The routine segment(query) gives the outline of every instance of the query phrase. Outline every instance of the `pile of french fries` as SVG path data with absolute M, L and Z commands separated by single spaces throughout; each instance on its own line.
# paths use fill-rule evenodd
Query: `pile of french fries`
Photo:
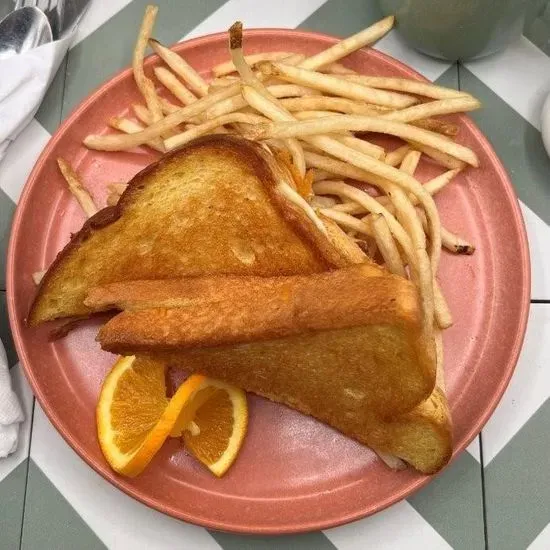
M 289 163 L 297 186 L 292 191 L 318 220 L 329 219 L 336 223 L 371 257 L 384 264 L 389 271 L 409 278 L 417 285 L 422 299 L 426 329 L 436 333 L 452 324 L 452 317 L 436 278 L 442 247 L 456 254 L 473 254 L 474 246 L 442 225 L 433 197 L 468 166 L 479 166 L 475 152 L 455 141 L 459 128 L 437 116 L 476 110 L 481 104 L 469 94 L 416 80 L 361 75 L 339 63 L 350 53 L 373 44 L 392 28 L 395 19 L 391 16 L 311 57 L 288 51 L 274 51 L 243 55 L 242 23 L 237 22 L 229 30 L 229 60 L 212 68 L 212 78 L 208 82 L 179 55 L 151 37 L 158 8 L 148 5 L 139 33 L 133 57 L 133 74 L 144 103 L 132 106 L 134 118 L 115 117 L 108 124 L 121 133 L 86 136 L 84 143 L 87 148 L 104 151 L 121 151 L 145 145 L 163 153 L 178 148 L 199 136 L 211 133 L 235 133 L 264 143 Z M 96 208 L 82 185 L 75 185 L 70 167 L 59 164 L 76 197 L 89 216 Z M 423 156 L 440 166 L 443 173 L 422 184 L 414 175 Z M 148 44 L 165 64 L 154 68 L 155 82 L 144 73 L 143 60 Z M 390 152 L 371 140 L 376 133 L 400 138 L 402 144 Z M 124 184 L 110 183 L 108 204 L 115 204 L 125 188 Z

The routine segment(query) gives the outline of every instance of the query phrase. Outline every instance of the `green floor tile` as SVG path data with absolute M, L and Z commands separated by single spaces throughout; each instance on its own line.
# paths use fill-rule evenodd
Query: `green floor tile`
M 545 222 L 550 224 L 550 187 L 549 183 L 550 159 L 545 151 L 539 131 L 535 128 L 468 70 L 462 64 L 459 68 L 460 88 L 471 93 L 481 101 L 483 108 L 472 113 L 471 116 L 492 144 L 508 172 L 519 198 Z
M 1 268 L 0 273 L 0 290 L 5 290 L 5 270 L 11 225 L 13 214 L 15 210 L 15 205 L 11 198 L 0 188 L 0 264 Z
M 274 536 L 242 536 L 210 531 L 211 534 L 223 550 L 336 550 L 336 548 L 328 538 L 321 532 L 316 532 L 296 535 Z
M 550 522 L 550 463 L 548 458 L 550 447 L 550 400 L 547 400 L 491 462 L 485 467 L 486 512 L 489 549 L 512 550 L 525 549 Z
M 454 462 L 451 466 L 435 478 L 428 486 L 412 497 L 407 500 L 415 509 L 451 546 L 455 550 L 482 550 L 485 546 L 481 468 L 480 463 L 467 452 L 463 452 Z
M 106 547 L 35 463 L 30 458 L 29 469 L 21 550 L 35 550 L 39 549 L 50 550 L 100 550 Z M 113 520 L 116 521 L 116 511 L 112 510 Z
M 22 525 L 27 471 L 27 460 L 26 459 L 0 482 L 0 547 L 3 550 L 14 550 L 19 549 L 20 545 L 21 529 Z
M 340 0 L 329 0 L 309 17 L 300 24 L 299 28 L 317 31 L 340 36 L 347 36 L 357 32 L 374 23 L 383 17 L 376 1 L 358 0 L 347 0 L 345 3 Z
M 63 108 L 63 117 L 67 116 L 74 107 L 91 92 L 116 72 L 130 66 L 136 38 L 146 5 L 150 4 L 150 0 L 134 0 L 77 45 L 69 52 Z M 224 4 L 226 0 L 203 0 L 199 2 L 181 2 L 181 0 L 159 0 L 154 3 L 160 6 L 154 32 L 155 37 L 168 44 L 174 43 L 191 30 L 199 23 Z
M 67 61 L 67 57 L 65 57 L 60 66 L 35 116 L 39 123 L 52 135 L 59 125 L 61 118 L 61 111 Z

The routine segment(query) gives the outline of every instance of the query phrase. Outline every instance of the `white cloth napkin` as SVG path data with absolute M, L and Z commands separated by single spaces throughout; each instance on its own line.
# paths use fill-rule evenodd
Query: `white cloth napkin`
M 62 39 L 39 47 L 20 55 L 16 55 L 0 60 L 0 161 L 4 155 L 9 145 L 33 118 L 67 50 L 73 39 L 75 32 L 73 31 Z M 12 388 L 8 364 L 4 348 L 0 341 L 0 458 L 14 452 L 17 447 L 19 425 L 24 418 L 18 399 Z
M 0 458 L 5 457 L 15 451 L 17 447 L 19 428 L 19 424 L 25 419 L 18 399 L 12 389 L 10 376 L 6 353 L 2 343 L 0 340 Z
M 43 45 L 20 55 L 16 55 L 0 60 L 0 160 L 2 159 L 9 144 L 33 118 L 74 36 L 74 31 L 62 39 Z

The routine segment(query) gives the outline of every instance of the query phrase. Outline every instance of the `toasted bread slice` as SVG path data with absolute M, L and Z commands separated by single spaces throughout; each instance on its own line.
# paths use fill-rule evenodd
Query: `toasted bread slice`
M 145 353 L 160 357 L 187 370 L 218 378 L 311 415 L 368 444 L 378 443 L 371 435 L 381 419 L 389 419 L 410 411 L 431 394 L 435 383 L 435 352 L 432 339 L 423 334 L 419 297 L 416 288 L 408 281 L 362 264 L 350 268 L 308 276 L 270 277 L 209 277 L 194 281 L 174 281 L 155 308 L 140 309 L 144 304 L 140 297 L 126 310 L 109 321 L 100 331 L 98 339 L 105 350 L 123 354 Z M 153 294 L 154 285 L 165 287 L 165 282 L 148 282 L 128 283 L 138 297 Z M 111 305 L 116 290 L 111 286 L 104 294 Z M 98 304 L 99 289 L 89 297 Z M 128 304 L 126 291 L 118 305 Z M 215 304 L 210 300 L 213 294 L 219 296 Z
M 44 277 L 28 317 L 30 325 L 57 318 L 87 315 L 94 310 L 83 303 L 89 289 L 106 283 L 142 279 L 161 279 L 217 273 L 264 275 L 281 275 L 319 272 L 350 263 L 350 250 L 340 251 L 320 221 L 292 189 L 293 181 L 289 171 L 277 161 L 267 148 L 244 139 L 225 135 L 212 135 L 195 140 L 176 152 L 166 155 L 134 177 L 117 205 L 105 208 L 89 219 L 58 256 Z

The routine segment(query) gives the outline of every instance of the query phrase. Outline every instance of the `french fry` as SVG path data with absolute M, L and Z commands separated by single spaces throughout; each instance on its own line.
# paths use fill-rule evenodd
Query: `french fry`
M 153 118 L 150 112 L 145 105 L 138 104 L 132 104 L 132 108 L 138 120 L 147 126 L 153 124 Z
M 310 204 L 314 209 L 331 208 L 339 203 L 335 198 L 331 197 L 324 196 L 318 195 L 313 195 L 310 200 Z
M 155 138 L 200 114 L 204 113 L 208 108 L 225 99 L 238 95 L 241 87 L 240 83 L 235 84 L 217 92 L 204 97 L 194 103 L 168 115 L 162 120 L 153 124 L 139 133 L 128 135 L 88 135 L 83 142 L 85 146 L 91 149 L 109 151 L 117 151 L 129 149 L 143 144 Z
M 126 189 L 128 185 L 124 183 L 110 183 L 106 185 L 109 192 L 107 196 L 106 201 L 107 206 L 113 206 L 117 204 L 121 196 Z
M 306 165 L 316 168 L 326 170 L 343 177 L 365 182 L 379 187 L 383 189 L 387 188 L 388 181 L 366 170 L 359 168 L 355 165 L 351 166 L 345 162 L 329 158 L 312 152 L 306 151 L 305 153 Z M 437 270 L 440 255 L 441 239 L 439 215 L 432 198 L 426 199 L 425 195 L 430 195 L 423 189 L 419 190 L 416 184 L 421 187 L 423 187 L 410 176 L 398 172 L 404 176 L 410 181 L 409 178 L 416 183 L 409 187 L 408 191 L 412 191 L 419 201 L 422 195 L 422 204 L 430 215 L 431 254 L 433 265 L 433 269 Z M 355 200 L 353 196 L 349 195 L 346 197 Z M 378 201 L 372 197 L 368 197 L 377 203 Z M 390 231 L 395 232 L 390 224 Z M 319 185 L 326 183 L 322 181 Z M 315 185 L 313 189 L 317 191 Z M 382 213 L 378 211 L 374 213 Z
M 291 114 L 297 120 L 304 120 L 315 119 L 334 116 L 334 113 L 330 111 L 319 111 L 298 111 Z M 341 135 L 352 135 L 352 133 L 347 131 L 343 131 L 338 133 Z
M 449 328 L 453 323 L 453 317 L 446 300 L 437 282 L 434 277 L 434 309 L 435 319 L 439 328 L 444 329 Z
M 155 122 L 162 120 L 163 114 L 153 81 L 144 75 L 143 61 L 148 42 L 152 31 L 158 10 L 157 6 L 147 5 L 134 50 L 132 63 L 134 78 L 137 86 L 144 98 L 148 108 Z M 162 141 L 155 136 L 156 148 L 162 148 Z
M 114 206 L 118 204 L 121 195 L 115 192 L 111 192 L 107 195 L 106 200 L 106 205 L 109 206 Z
M 470 243 L 458 235 L 442 227 L 442 238 L 443 246 L 447 249 L 454 253 L 458 254 L 471 255 L 475 252 L 475 246 Z
M 160 82 L 184 105 L 189 105 L 197 101 L 197 97 L 184 86 L 171 71 L 163 67 L 155 67 L 154 70 L 155 75 Z
M 452 323 L 452 315 L 435 278 L 439 257 L 435 260 L 431 257 L 431 267 L 429 271 L 423 266 L 426 244 L 426 240 L 421 219 L 418 214 L 421 210 L 415 208 L 405 193 L 400 189 L 394 187 L 390 192 L 389 197 L 394 205 L 397 212 L 397 217 L 409 232 L 418 257 L 418 282 L 423 298 L 427 303 L 425 307 L 425 314 L 433 314 L 439 328 L 448 328 Z M 412 168 L 414 163 L 418 161 L 419 156 L 414 155 L 415 151 L 408 154 L 410 161 L 406 168 Z M 431 276 L 431 282 L 422 278 Z M 426 223 L 426 227 L 430 224 Z
M 430 256 L 433 270 L 436 272 L 441 252 L 441 242 L 439 213 L 431 196 L 415 178 L 372 158 L 351 149 L 325 136 L 306 137 L 306 140 L 334 156 L 363 170 L 367 171 L 370 175 L 370 183 L 386 191 L 390 182 L 411 193 L 417 197 L 427 214 L 430 228 L 431 248 Z
M 440 115 L 471 111 L 481 107 L 481 103 L 476 99 L 470 96 L 463 96 L 458 98 L 444 99 L 423 103 L 392 112 L 379 115 L 380 119 L 404 122 L 410 122 Z
M 318 95 L 320 92 L 306 87 L 289 84 L 280 84 L 278 85 L 267 86 L 267 90 L 276 98 L 282 97 Z M 245 99 L 240 95 L 220 102 L 208 110 L 206 114 L 207 118 L 211 118 L 239 110 L 247 106 L 248 105 Z
M 455 124 L 432 118 L 425 119 L 417 120 L 412 122 L 413 125 L 430 131 L 439 133 L 449 137 L 456 137 L 460 128 Z
M 164 114 L 171 114 L 180 110 L 182 107 L 174 104 L 165 98 L 159 97 L 160 102 L 162 110 Z
M 376 214 L 370 216 L 371 220 L 370 226 L 371 226 L 377 246 L 387 267 L 390 272 L 406 278 L 406 272 L 398 250 L 387 224 L 383 216 Z
M 314 224 L 324 235 L 328 234 L 326 227 L 306 200 L 293 188 L 287 183 L 281 180 L 277 185 L 277 192 L 281 193 L 285 198 L 296 205 L 301 208 Z
M 120 195 L 127 189 L 128 185 L 127 183 L 119 182 L 115 182 L 107 184 L 107 188 L 112 192 L 116 192 Z
M 462 170 L 458 169 L 451 169 L 430 180 L 424 184 L 424 188 L 432 195 L 434 195 L 444 188 L 447 184 L 451 182 L 454 177 Z
M 170 151 L 179 147 L 200 136 L 205 134 L 210 131 L 227 124 L 234 123 L 239 123 L 256 124 L 260 122 L 265 121 L 264 117 L 258 115 L 243 113 L 230 113 L 230 114 L 215 118 L 194 127 L 181 133 L 166 139 L 164 143 L 166 150 Z
M 385 152 L 383 148 L 377 145 L 371 143 L 365 140 L 350 136 L 331 135 L 332 138 L 341 143 L 349 147 L 365 154 L 374 158 L 378 160 L 384 160 Z
M 342 227 L 369 236 L 374 237 L 374 233 L 370 224 L 362 221 L 348 214 L 329 208 L 321 208 L 320 213 L 336 222 Z
M 38 286 L 41 282 L 43 278 L 47 271 L 48 270 L 41 270 L 36 272 L 32 273 L 32 278 L 35 285 Z
M 274 149 L 275 152 L 280 151 L 286 150 L 286 148 L 285 144 L 283 140 L 279 140 L 271 139 L 270 140 L 266 140 L 261 143 L 267 144 L 270 148 Z
M 291 84 L 274 84 L 266 86 L 268 90 L 275 98 L 283 98 L 302 97 L 317 96 L 321 95 L 319 91 L 308 87 Z
M 112 117 L 109 121 L 109 126 L 122 132 L 126 134 L 135 134 L 140 132 L 144 130 L 144 127 L 140 124 L 129 119 L 124 118 L 120 117 Z M 151 140 L 150 142 L 146 142 L 146 144 L 153 149 L 160 152 L 164 152 L 164 144 L 159 146 L 156 140 Z
M 280 103 L 290 112 L 299 111 L 320 110 L 333 111 L 350 114 L 355 114 L 371 116 L 378 116 L 380 113 L 379 106 L 370 105 L 354 100 L 338 97 L 315 96 L 309 97 L 300 97 L 287 99 L 283 99 Z
M 399 168 L 401 171 L 406 173 L 412 176 L 415 172 L 418 165 L 420 159 L 421 153 L 417 151 L 408 151 L 403 160 Z
M 325 170 L 315 169 L 313 174 L 313 181 L 315 182 L 332 178 L 334 175 L 331 173 Z
M 263 94 L 253 87 L 244 84 L 242 91 L 243 96 L 249 105 L 250 105 L 267 117 L 272 119 L 277 117 L 281 120 L 288 120 L 289 114 L 274 101 L 269 98 L 268 91 Z M 305 175 L 306 168 L 305 163 L 303 149 L 301 145 L 296 139 L 285 139 L 285 145 L 292 154 L 295 164 L 298 168 L 302 177 Z
M 461 170 L 450 170 L 430 180 L 424 184 L 424 189 L 433 196 L 446 186 Z M 337 171 L 337 175 L 370 183 L 370 176 L 362 171 L 353 167 L 343 165 L 337 161 L 335 163 L 345 167 L 345 171 L 332 167 Z M 349 213 L 358 214 L 365 211 L 358 209 L 356 204 L 350 211 L 345 204 L 334 207 Z M 320 155 L 312 154 L 305 157 L 309 164 L 312 159 L 322 158 Z M 376 197 L 383 205 L 387 206 L 389 200 L 384 196 Z M 328 176 L 321 179 L 330 179 L 334 177 L 334 174 L 321 170 L 323 174 Z M 418 201 L 417 197 L 411 195 L 410 199 L 413 205 L 417 205 Z M 442 226 L 442 233 L 444 228 Z
M 159 97 L 161 105 L 163 111 L 166 115 L 171 114 L 178 112 L 182 109 L 182 106 L 178 106 L 172 103 L 163 97 Z M 199 124 L 203 122 L 204 115 L 199 115 L 197 116 L 188 118 L 185 122 L 191 124 Z M 177 127 L 171 128 L 173 129 L 165 131 L 165 135 L 169 136 L 171 131 L 177 131 Z
M 441 230 L 442 244 L 444 248 L 455 254 L 472 255 L 475 251 L 475 246 L 463 238 L 442 226 Z M 421 209 L 416 210 L 425 230 L 427 225 L 425 214 Z M 334 207 L 338 209 L 338 206 Z
M 454 90 L 429 83 L 411 79 L 388 77 L 357 75 L 344 75 L 343 78 L 349 81 L 365 85 L 370 87 L 395 91 L 418 95 L 434 99 L 450 99 L 470 95 L 465 92 Z
M 237 95 L 226 99 L 217 103 L 211 107 L 206 111 L 206 119 L 214 118 L 240 110 L 244 108 L 248 105 L 245 99 L 241 95 Z
M 442 226 L 441 228 L 442 246 L 454 254 L 461 254 L 470 255 L 475 252 L 475 246 Z M 353 201 L 339 204 L 331 204 L 330 207 L 336 211 L 352 215 L 364 215 L 367 213 L 366 209 L 359 204 Z M 381 204 L 387 208 L 389 212 L 394 213 L 395 209 L 386 196 L 375 197 Z M 424 230 L 428 230 L 427 221 L 423 210 L 418 209 L 417 213 L 422 222 Z M 329 183 L 336 180 L 321 180 Z M 323 198 L 322 196 L 317 198 Z
M 409 145 L 404 145 L 386 154 L 384 161 L 387 164 L 391 166 L 396 166 L 401 163 L 404 158 L 410 149 Z
M 208 93 L 216 92 L 219 88 L 223 88 L 240 81 L 240 78 L 237 76 L 228 75 L 228 76 L 219 77 L 211 81 L 208 86 Z
M 385 219 L 392 233 L 401 246 L 409 261 L 413 264 L 417 261 L 411 239 L 402 226 L 390 212 L 375 199 L 366 193 L 348 184 L 336 181 L 332 182 L 321 181 L 314 183 L 313 189 L 316 194 L 324 194 L 337 195 L 354 201 L 360 204 L 369 212 L 382 215 Z
M 150 39 L 149 44 L 153 50 L 183 81 L 187 83 L 193 92 L 202 97 L 208 95 L 208 85 L 202 77 L 180 56 L 165 46 L 155 39 Z
M 430 260 L 425 249 L 416 249 L 416 256 L 417 262 L 413 274 L 413 280 L 417 285 L 422 299 L 423 313 L 423 324 L 425 334 L 432 336 L 434 329 L 434 320 L 436 308 L 435 304 L 433 284 L 434 278 L 432 271 Z
M 256 54 L 252 54 L 244 56 L 245 61 L 249 66 L 253 66 L 258 63 L 264 61 L 276 61 L 284 59 L 294 54 L 294 52 L 275 51 L 273 52 L 261 52 Z M 235 65 L 232 60 L 230 60 L 214 66 L 211 71 L 214 76 L 217 77 L 228 75 L 236 71 Z
M 436 353 L 436 381 L 435 386 L 444 392 L 445 392 L 445 387 L 444 372 L 443 363 L 444 359 L 443 350 L 443 346 L 442 331 L 437 329 L 434 333 L 434 338 Z
M 326 136 L 306 137 L 307 141 L 335 156 L 362 168 L 369 167 L 376 185 L 383 187 L 386 183 L 382 178 L 387 178 L 417 195 L 420 201 L 425 208 L 429 218 L 432 241 L 432 261 L 436 270 L 441 250 L 441 243 L 439 215 L 431 197 L 415 179 L 392 168 L 361 153 L 354 151 L 332 139 Z M 292 119 L 292 115 L 253 88 L 247 89 L 244 85 L 243 95 L 251 105 L 270 117 L 279 120 L 287 120 Z M 248 78 L 252 71 L 248 68 L 249 73 L 238 71 Z M 239 59 L 234 59 L 234 63 L 238 67 Z
M 429 145 L 410 140 L 408 140 L 411 147 L 423 153 L 442 166 L 452 170 L 455 169 L 461 170 L 465 168 L 467 163 L 462 160 L 460 160 L 446 152 Z
M 317 97 L 302 97 L 286 99 L 280 102 L 290 112 L 306 110 L 330 110 L 347 114 L 354 114 L 370 116 L 380 116 L 385 119 L 388 114 L 397 113 L 401 113 L 408 110 L 394 111 L 392 109 L 345 98 L 337 97 L 319 96 Z M 418 127 L 452 137 L 456 136 L 458 132 L 458 126 L 438 119 L 429 118 L 412 121 L 412 124 Z
M 387 185 L 387 195 L 395 209 L 397 219 L 407 231 L 410 236 L 415 249 L 426 249 L 426 236 L 421 222 L 418 217 L 416 210 L 405 192 L 395 184 Z
M 147 126 L 153 124 L 153 120 L 151 114 L 147 108 L 143 105 L 139 104 L 133 104 L 132 107 L 137 119 L 141 122 Z M 164 134 L 167 138 L 178 133 L 178 128 L 173 129 L 168 131 Z
M 284 122 L 270 123 L 253 129 L 250 135 L 255 139 L 298 137 L 305 138 L 312 135 L 339 132 L 344 130 L 355 131 L 367 131 L 388 134 L 426 146 L 430 147 L 473 166 L 479 166 L 479 161 L 476 154 L 470 149 L 435 133 L 400 122 L 391 121 L 373 117 L 353 115 L 337 115 L 316 120 L 309 120 L 294 122 Z
M 359 204 L 355 202 L 351 201 L 338 204 L 334 205 L 334 209 L 338 211 L 353 215 L 365 214 L 367 211 Z M 391 205 L 389 201 L 383 201 L 379 200 L 382 198 L 386 199 L 388 197 L 375 197 L 380 203 L 387 207 L 389 211 L 393 213 L 390 209 Z M 335 180 L 323 180 L 331 182 Z
M 390 107 L 395 109 L 408 107 L 418 101 L 415 97 L 379 90 L 344 80 L 342 78 L 276 62 L 262 62 L 258 66 L 261 72 L 267 76 L 274 76 L 290 82 L 315 88 L 334 95 L 364 101 L 378 105 Z
M 283 108 L 278 105 L 276 100 L 265 87 L 245 61 L 242 49 L 242 23 L 237 22 L 231 26 L 229 31 L 230 37 L 230 52 L 232 60 L 236 68 L 244 83 L 242 90 L 243 97 L 250 103 L 246 95 L 246 89 L 253 96 L 257 96 L 261 99 L 260 103 L 270 106 L 270 112 L 277 111 L 285 120 L 288 114 Z M 287 147 L 292 154 L 294 163 L 300 173 L 301 177 L 304 177 L 306 169 L 303 151 L 302 147 L 297 140 L 291 138 L 284 141 Z M 264 114 L 262 110 L 257 109 Z
M 339 60 L 353 52 L 367 45 L 374 43 L 390 31 L 394 23 L 394 16 L 388 16 L 367 28 L 347 38 L 309 58 L 302 62 L 300 66 L 306 69 L 315 70 Z
M 67 161 L 60 157 L 61 158 L 57 158 L 57 163 L 61 173 L 67 184 L 70 191 L 75 197 L 89 219 L 91 217 L 98 211 L 98 209 L 89 193 L 85 188 L 78 176 L 71 166 Z
M 320 69 L 320 72 L 324 72 L 328 74 L 340 75 L 344 75 L 357 74 L 355 71 L 337 62 L 335 62 Z
M 204 96 L 193 104 L 171 113 L 162 120 L 138 133 L 130 135 L 88 135 L 83 141 L 84 145 L 91 149 L 107 151 L 118 151 L 130 149 L 143 144 L 155 138 L 185 122 L 189 121 L 208 110 L 212 106 L 226 99 L 240 95 L 241 91 L 241 81 L 208 95 Z M 285 60 L 287 64 L 299 63 L 303 59 L 302 55 L 296 54 Z M 261 81 L 266 78 L 261 74 L 256 74 L 257 79 Z

